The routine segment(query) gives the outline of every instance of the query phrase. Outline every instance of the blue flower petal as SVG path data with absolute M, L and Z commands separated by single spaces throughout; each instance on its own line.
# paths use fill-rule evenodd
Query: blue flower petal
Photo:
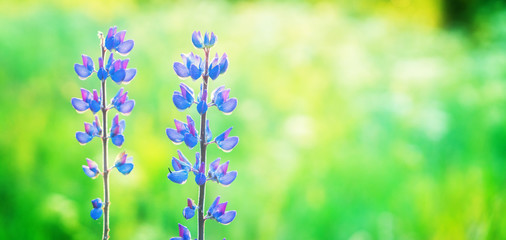
M 175 62 L 173 66 L 173 68 L 176 73 L 179 77 L 184 78 L 189 77 L 190 75 L 189 69 L 181 63 L 179 62 Z
M 111 79 L 115 82 L 119 84 L 120 83 L 123 81 L 126 75 L 126 73 L 124 69 L 120 69 L 116 71 L 114 71 L 111 75 Z
M 188 175 L 188 171 L 182 170 L 178 170 L 180 171 L 174 171 L 168 174 L 168 179 L 174 182 L 179 184 L 183 184 L 187 181 Z
M 229 137 L 222 141 L 218 142 L 217 141 L 217 145 L 219 146 L 219 148 L 226 152 L 228 152 L 232 150 L 237 144 L 239 140 L 240 139 L 236 136 L 232 136 L 234 137 Z
M 116 167 L 119 172 L 125 175 L 127 175 L 133 170 L 134 164 L 132 163 L 127 163 L 123 164 L 120 164 L 120 165 Z
M 76 73 L 81 80 L 84 80 L 88 78 L 92 73 L 92 71 L 88 70 L 88 68 L 86 66 L 78 64 L 75 64 L 74 67 L 74 69 Z
M 190 75 L 193 80 L 196 80 L 201 77 L 202 73 L 200 69 L 196 66 L 192 64 L 190 68 Z
M 111 139 L 112 143 L 117 146 L 120 147 L 121 147 L 124 141 L 124 136 L 120 134 L 119 135 L 113 136 Z
M 77 98 L 72 98 L 71 103 L 74 108 L 80 113 L 84 112 L 85 111 L 89 108 L 89 104 L 82 100 Z
M 131 68 L 133 69 L 126 69 L 125 72 L 125 78 L 124 76 L 123 82 L 124 84 L 128 84 L 136 75 L 136 71 L 137 72 L 135 68 Z
M 185 134 L 184 139 L 185 144 L 191 149 L 197 145 L 198 141 L 197 137 L 193 136 L 192 134 L 188 133 L 189 134 Z
M 184 218 L 188 220 L 189 219 L 193 218 L 193 217 L 195 214 L 195 210 L 196 208 L 193 209 L 187 206 L 183 210 L 183 214 Z
M 234 210 L 230 211 L 225 212 L 222 216 L 221 216 L 216 219 L 218 222 L 223 224 L 226 225 L 233 221 L 236 216 L 236 211 Z
M 236 179 L 237 175 L 237 171 L 232 171 L 225 174 L 225 175 L 220 178 L 219 179 L 219 183 L 225 186 L 231 185 L 230 184 Z
M 134 107 L 135 103 L 135 101 L 133 100 L 128 100 L 124 102 L 126 103 L 121 104 L 117 110 L 125 115 L 131 114 L 130 113 Z
M 173 95 L 173 102 L 177 109 L 178 108 L 180 110 L 184 110 L 188 108 L 192 105 L 193 102 L 188 101 L 187 99 L 182 96 L 180 92 L 175 91 Z
M 134 45 L 134 41 L 132 40 L 128 40 L 119 44 L 116 48 L 117 51 L 120 55 L 125 56 L 133 49 Z
M 193 45 L 197 48 L 203 48 L 202 36 L 201 35 L 200 30 L 199 32 L 195 31 L 194 31 L 192 35 L 192 41 Z
M 180 224 L 179 225 L 179 234 L 181 238 L 182 236 L 183 240 L 191 240 L 191 238 L 190 231 L 184 226 Z
M 98 112 L 101 108 L 100 103 L 96 101 L 92 100 L 90 103 L 90 109 L 94 114 Z
M 228 68 L 229 63 L 228 60 L 227 55 L 224 53 L 220 60 L 219 66 L 220 68 L 220 74 L 224 74 Z
M 83 132 L 76 132 L 76 138 L 80 144 L 84 145 L 85 144 L 89 142 L 94 137 L 92 136 L 91 136 Z
M 197 109 L 198 113 L 202 115 L 202 114 L 206 113 L 207 109 L 208 109 L 208 105 L 207 105 L 206 101 L 200 101 L 197 105 Z
M 219 105 L 217 105 L 217 108 L 221 111 L 226 114 L 230 114 L 236 107 L 238 102 L 236 98 L 231 98 Z
M 107 79 L 108 75 L 108 74 L 104 68 L 100 68 L 97 73 L 97 76 L 100 80 L 104 81 L 103 80 Z
M 214 80 L 219 76 L 220 72 L 220 67 L 221 66 L 217 65 L 213 67 L 212 66 L 209 70 L 209 74 L 208 72 L 210 78 L 213 80 Z
M 102 215 L 103 211 L 102 208 L 95 208 L 91 210 L 90 214 L 91 218 L 95 220 L 99 219 Z
M 206 181 L 206 177 L 204 173 L 198 173 L 196 174 L 195 175 L 195 182 L 199 185 L 201 185 L 205 183 Z
M 185 137 L 183 134 L 179 133 L 178 133 L 176 129 L 168 128 L 166 129 L 166 133 L 169 139 L 175 143 L 177 144 L 182 143 Z

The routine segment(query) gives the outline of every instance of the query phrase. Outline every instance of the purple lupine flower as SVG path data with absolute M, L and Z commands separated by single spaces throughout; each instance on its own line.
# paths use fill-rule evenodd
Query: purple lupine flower
M 218 222 L 223 224 L 226 225 L 233 221 L 236 216 L 236 212 L 235 210 L 229 211 L 225 211 L 227 206 L 228 202 L 220 203 L 219 204 L 220 196 L 218 196 L 209 208 L 207 214 L 207 218 L 210 219 L 214 219 Z
M 218 158 L 210 164 L 208 174 L 208 179 L 216 182 L 224 186 L 228 186 L 236 179 L 237 175 L 237 171 L 233 171 L 227 172 L 229 163 L 229 160 L 225 163 L 220 165 L 220 158 Z
M 135 104 L 135 100 L 129 100 L 127 96 L 128 91 L 123 93 L 123 89 L 122 87 L 111 101 L 111 103 L 118 111 L 124 115 L 129 115 L 133 108 Z
M 205 171 L 205 164 L 200 162 L 200 153 L 196 152 L 196 163 L 192 166 L 191 164 L 179 149 L 178 152 L 178 158 L 172 157 L 172 164 L 174 171 L 169 170 L 168 179 L 176 183 L 181 184 L 186 183 L 190 171 L 195 174 L 195 180 L 198 185 L 202 185 L 206 181 L 206 177 L 204 173 Z
M 184 226 L 180 224 L 178 224 L 179 228 L 179 237 L 174 237 L 169 240 L 191 240 L 191 235 L 188 229 Z
M 194 101 L 193 90 L 185 84 L 181 82 L 180 86 L 181 92 L 175 91 L 174 90 L 173 97 L 173 102 L 177 109 L 182 110 L 184 110 L 188 108 L 192 105 Z
M 90 213 L 91 218 L 95 220 L 96 220 L 101 217 L 102 213 L 103 213 L 102 206 L 103 204 L 101 199 L 99 198 L 97 198 L 91 201 L 92 203 L 93 208 Z
M 101 57 L 100 56 L 98 60 L 99 62 L 99 70 L 97 72 L 97 77 L 102 81 L 106 80 L 108 76 L 108 72 L 105 70 L 104 65 L 104 59 Z
M 239 140 L 239 139 L 237 136 L 229 137 L 229 134 L 232 129 L 232 127 L 231 127 L 224 132 L 216 137 L 214 141 L 215 141 L 219 148 L 226 152 L 228 152 L 232 150 L 237 144 Z
M 102 130 L 100 127 L 100 122 L 99 124 L 98 116 L 95 116 L 95 120 L 92 124 L 88 123 L 84 123 L 85 131 L 86 132 L 76 132 L 76 138 L 81 145 L 83 145 L 87 143 L 93 139 L 93 137 L 100 137 Z
M 197 110 L 201 115 L 207 112 L 208 107 L 207 102 L 207 90 L 203 90 L 203 84 L 201 84 L 200 91 L 200 92 L 197 99 Z
M 177 75 L 181 78 L 185 78 L 190 77 L 194 80 L 195 80 L 201 77 L 203 72 L 204 72 L 204 64 L 205 64 L 201 57 L 190 52 L 188 55 L 182 54 L 181 55 L 182 59 L 183 59 L 182 63 L 178 62 L 174 62 L 173 68 Z
M 115 83 L 119 84 L 124 83 L 122 84 L 127 84 L 135 77 L 136 73 L 136 69 L 127 69 L 129 59 L 122 60 L 118 59 L 118 60 L 113 61 L 111 65 L 109 67 L 109 73 L 111 77 L 111 78 Z M 110 59 L 112 59 L 112 53 Z
M 172 165 L 174 169 L 174 171 L 172 171 L 168 174 L 168 178 L 172 181 L 176 183 L 181 184 L 185 183 L 188 177 L 188 173 L 192 170 L 192 165 L 182 153 L 180 150 L 177 150 L 179 159 L 176 159 L 174 156 L 172 159 Z
M 119 116 L 117 113 L 116 115 L 113 119 L 112 124 L 110 131 L 110 137 L 113 144 L 119 147 L 121 147 L 124 141 L 123 130 L 124 132 L 125 126 L 125 120 L 123 120 L 119 121 Z
M 237 104 L 238 103 L 236 98 L 229 98 L 230 89 L 225 89 L 225 86 L 220 86 L 212 92 L 212 98 L 211 103 L 215 105 L 216 105 L 217 108 L 225 114 L 231 114 L 234 109 L 236 108 Z
M 74 66 L 74 69 L 80 79 L 83 80 L 87 79 L 95 70 L 94 69 L 94 64 L 92 60 L 89 56 L 83 54 L 82 56 L 83 64 L 77 64 L 77 62 Z
M 110 51 L 116 50 L 120 55 L 124 56 L 128 54 L 132 49 L 134 46 L 134 41 L 132 40 L 128 40 L 124 41 L 124 36 L 125 38 L 126 31 L 123 31 L 117 32 L 117 27 L 115 26 L 110 28 L 106 37 L 105 42 L 105 47 Z
M 83 170 L 85 174 L 89 177 L 93 179 L 97 177 L 100 172 L 99 168 L 98 167 L 97 163 L 87 158 L 86 161 L 87 161 L 87 165 L 82 165 Z
M 133 157 L 128 157 L 128 154 L 125 153 L 125 151 L 122 151 L 116 158 L 115 164 L 114 166 L 118 171 L 124 175 L 128 175 L 132 170 L 134 166 L 133 161 Z
M 209 70 L 209 74 L 208 72 L 209 77 L 213 80 L 217 79 L 217 78 L 220 74 L 220 67 L 219 60 L 217 52 L 215 56 L 215 57 L 211 63 L 210 62 Z
M 168 128 L 166 129 L 166 133 L 170 140 L 174 142 L 176 144 L 178 144 L 184 141 L 185 143 L 190 149 L 194 147 L 198 142 L 197 130 L 195 128 L 195 124 L 192 118 L 188 115 L 187 118 L 187 123 L 184 123 L 175 119 L 174 121 L 175 123 L 176 129 Z
M 204 35 L 204 37 L 203 39 L 200 31 L 194 31 L 192 35 L 192 42 L 195 47 L 200 49 L 204 48 L 208 48 L 213 47 L 217 40 L 217 37 L 212 31 L 210 35 L 206 32 Z
M 87 89 L 81 88 L 81 91 L 82 99 L 74 98 L 72 98 L 71 102 L 72 106 L 76 109 L 77 112 L 82 113 L 87 110 L 89 109 L 95 114 L 101 109 L 100 104 L 101 104 L 101 100 L 96 90 L 94 88 L 93 93 L 94 94 L 90 93 Z
M 199 185 L 201 185 L 205 183 L 207 179 L 206 180 L 205 170 L 206 166 L 205 163 L 200 161 L 200 154 L 198 151 L 196 154 L 196 162 L 193 168 L 193 171 L 195 175 L 195 182 Z
M 189 198 L 187 200 L 187 208 L 186 206 L 183 210 L 183 214 L 184 218 L 188 220 L 189 219 L 193 218 L 193 217 L 195 214 L 196 206 L 193 200 Z

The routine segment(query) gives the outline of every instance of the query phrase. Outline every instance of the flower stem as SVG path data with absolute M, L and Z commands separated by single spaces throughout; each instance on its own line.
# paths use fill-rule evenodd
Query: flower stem
M 108 149 L 107 126 L 106 89 L 106 80 L 101 81 L 102 115 L 102 134 L 103 156 L 103 167 L 104 171 L 103 175 L 104 191 L 104 202 L 103 213 L 104 211 L 103 220 L 103 235 L 102 239 L 105 240 L 109 239 L 109 206 L 110 202 L 109 197 L 109 185 L 108 154 Z M 102 37 L 101 41 L 102 59 L 104 59 L 105 54 L 106 50 L 104 46 L 104 40 Z
M 204 214 L 205 192 L 205 181 L 204 184 L 200 185 L 199 191 L 198 210 L 198 240 L 204 240 Z M 207 148 L 205 132 L 206 128 L 206 111 L 201 115 L 200 130 L 200 146 L 201 164 L 206 164 L 206 150 Z M 205 69 L 203 77 L 203 87 L 202 92 L 207 91 L 208 85 L 208 70 L 209 52 L 209 48 L 204 48 L 205 56 Z

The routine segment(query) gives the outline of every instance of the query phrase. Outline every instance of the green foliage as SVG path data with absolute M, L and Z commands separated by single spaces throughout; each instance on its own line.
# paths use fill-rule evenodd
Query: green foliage
M 171 103 L 172 89 L 177 89 L 179 82 L 172 69 L 172 63 L 179 60 L 177 53 L 195 51 L 188 40 L 195 29 L 213 31 L 221 37 L 215 51 L 226 50 L 232 65 L 227 74 L 211 84 L 211 89 L 226 83 L 240 100 L 236 112 L 224 119 L 218 111 L 209 111 L 214 133 L 223 132 L 233 121 L 235 134 L 242 138 L 237 148 L 222 157 L 231 161 L 240 174 L 233 186 L 223 189 L 209 183 L 208 192 L 221 194 L 239 214 L 228 228 L 210 221 L 206 232 L 209 239 L 323 239 L 506 239 L 506 124 L 505 12 L 499 11 L 480 16 L 479 30 L 468 35 L 409 20 L 409 16 L 381 14 L 384 9 L 396 10 L 396 5 L 368 7 L 369 15 L 354 15 L 347 4 L 313 3 L 198 3 L 129 3 L 107 15 L 114 3 L 104 2 L 107 8 L 96 10 L 102 1 L 60 2 L 33 5 L 22 1 L 17 3 L 0 3 L 0 123 L 1 127 L 0 154 L 3 165 L 0 177 L 0 239 L 93 239 L 101 234 L 101 221 L 92 221 L 89 216 L 91 196 L 102 196 L 102 183 L 96 180 L 91 184 L 80 168 L 87 156 L 100 163 L 100 144 L 98 140 L 81 147 L 74 138 L 75 131 L 82 129 L 82 122 L 91 120 L 90 114 L 76 115 L 70 103 L 71 98 L 79 95 L 79 87 L 98 88 L 99 80 L 93 77 L 82 83 L 74 74 L 72 65 L 80 60 L 80 53 L 99 56 L 98 39 L 87 37 L 114 24 L 128 31 L 128 36 L 136 41 L 130 65 L 138 68 L 138 75 L 129 87 L 137 108 L 127 119 L 125 148 L 135 159 L 136 167 L 128 178 L 118 175 L 111 177 L 112 239 L 167 239 L 177 233 L 177 222 L 184 221 L 181 212 L 187 196 L 196 199 L 194 185 L 173 185 L 166 177 L 171 156 L 176 156 L 176 148 L 166 137 L 164 128 L 173 126 L 172 118 L 185 118 Z M 220 151 L 210 146 L 209 160 L 220 156 Z M 186 81 L 192 88 L 198 89 L 197 83 Z M 114 157 L 120 150 L 112 149 L 109 156 Z M 197 225 L 187 224 L 193 234 Z M 217 194 L 208 194 L 207 203 Z

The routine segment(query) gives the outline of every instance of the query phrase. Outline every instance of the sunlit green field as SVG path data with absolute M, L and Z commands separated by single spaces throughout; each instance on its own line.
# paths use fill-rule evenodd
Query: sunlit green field
M 164 129 L 174 127 L 173 118 L 183 119 L 188 112 L 179 112 L 172 103 L 172 94 L 181 81 L 172 70 L 173 62 L 181 60 L 180 53 L 199 52 L 190 43 L 193 30 L 212 31 L 218 35 L 218 43 L 211 51 L 228 54 L 231 63 L 227 73 L 211 83 L 210 88 L 226 85 L 239 100 L 238 108 L 229 116 L 210 108 L 211 131 L 217 135 L 233 125 L 232 135 L 241 137 L 239 145 L 230 153 L 224 153 L 213 146 L 209 148 L 208 158 L 230 160 L 230 170 L 238 170 L 239 174 L 235 182 L 227 189 L 210 182 L 207 186 L 206 206 L 218 195 L 229 202 L 227 208 L 238 212 L 236 219 L 227 227 L 210 220 L 206 225 L 206 239 L 506 239 L 506 24 L 506 10 L 481 11 L 471 25 L 447 25 L 440 1 L 405 1 L 309 2 L 295 1 L 273 2 L 264 1 L 203 3 L 182 1 L 127 1 L 88 1 L 0 1 L 0 152 L 2 167 L 0 178 L 0 239 L 100 239 L 103 221 L 90 219 L 91 200 L 103 194 L 101 179 L 90 180 L 81 169 L 87 157 L 101 163 L 101 143 L 97 138 L 83 147 L 75 140 L 75 131 L 83 131 L 83 122 L 92 122 L 91 113 L 77 114 L 70 104 L 70 98 L 80 96 L 80 88 L 100 88 L 100 81 L 94 76 L 83 82 L 76 75 L 72 65 L 81 62 L 81 54 L 87 54 L 96 61 L 100 53 L 97 31 L 106 32 L 111 25 L 128 31 L 126 38 L 136 40 L 128 66 L 137 68 L 137 76 L 126 88 L 136 104 L 132 114 L 126 117 L 125 143 L 122 149 L 110 145 L 110 159 L 124 149 L 134 157 L 135 167 L 131 175 L 111 174 L 111 239 L 167 239 L 178 235 L 178 223 L 185 224 L 196 238 L 197 219 L 185 220 L 181 213 L 188 197 L 197 199 L 197 188 L 192 179 L 182 186 L 167 180 L 169 161 L 179 148 L 189 157 L 197 151 L 169 142 Z M 108 96 L 114 96 L 119 87 L 110 81 Z M 188 79 L 185 83 L 198 90 L 199 84 Z M 196 119 L 198 114 L 193 107 L 189 113 Z

